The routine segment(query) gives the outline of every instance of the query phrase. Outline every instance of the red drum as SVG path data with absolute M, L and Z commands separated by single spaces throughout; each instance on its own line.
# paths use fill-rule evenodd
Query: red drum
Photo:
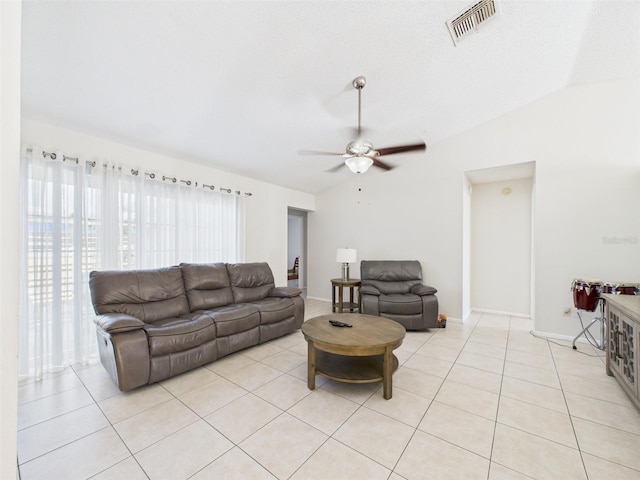
M 602 293 L 607 294 L 617 294 L 618 292 L 618 283 L 613 283 L 607 282 L 603 284 Z
M 584 279 L 578 278 L 573 280 L 572 285 L 574 304 L 576 308 L 588 311 L 595 311 L 597 307 L 599 298 L 602 291 L 603 285 L 601 281 L 593 279 Z
M 616 293 L 624 295 L 640 295 L 640 288 L 638 284 L 634 283 L 620 283 L 618 286 L 617 291 Z

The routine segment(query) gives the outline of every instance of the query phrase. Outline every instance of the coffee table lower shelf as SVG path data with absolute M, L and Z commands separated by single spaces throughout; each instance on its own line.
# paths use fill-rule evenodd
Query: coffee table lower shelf
M 340 382 L 351 383 L 369 383 L 380 382 L 384 380 L 383 373 L 384 355 L 360 356 L 347 356 L 329 353 L 320 350 L 316 350 L 316 364 L 315 373 Z M 393 354 L 393 371 L 397 370 L 398 366 L 398 358 Z

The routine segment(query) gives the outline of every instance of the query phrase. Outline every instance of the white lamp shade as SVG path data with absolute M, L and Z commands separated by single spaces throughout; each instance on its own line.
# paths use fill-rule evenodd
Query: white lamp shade
M 338 248 L 336 252 L 336 262 L 343 263 L 352 263 L 356 261 L 357 257 L 357 250 L 348 248 Z
M 345 163 L 348 167 L 353 173 L 363 173 L 367 171 L 369 167 L 373 164 L 373 160 L 371 158 L 364 156 L 355 156 L 347 159 Z

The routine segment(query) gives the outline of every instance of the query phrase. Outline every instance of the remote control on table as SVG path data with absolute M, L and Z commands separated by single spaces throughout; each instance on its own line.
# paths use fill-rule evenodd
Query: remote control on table
M 352 327 L 352 325 L 340 321 L 334 320 L 329 320 L 329 324 L 330 322 L 332 326 L 339 327 Z

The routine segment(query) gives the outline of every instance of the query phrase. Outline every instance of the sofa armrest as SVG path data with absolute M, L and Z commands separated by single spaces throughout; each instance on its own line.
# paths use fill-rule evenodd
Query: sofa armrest
M 294 287 L 273 287 L 269 292 L 268 296 L 277 297 L 292 297 L 301 296 L 302 290 L 298 288 Z
M 381 293 L 377 288 L 371 285 L 365 285 L 360 288 L 360 294 L 363 295 L 372 295 L 379 296 Z
M 438 290 L 433 287 L 421 284 L 419 284 L 411 287 L 410 292 L 419 296 L 434 295 Z
M 95 320 L 97 327 L 110 334 L 120 333 L 142 329 L 145 324 L 142 320 L 130 315 L 119 313 L 109 313 L 98 315 Z
M 101 362 L 109 374 L 116 383 L 121 391 L 126 391 L 149 383 L 150 371 L 150 360 L 147 336 L 144 330 L 140 330 L 110 333 L 98 328 L 97 332 L 98 348 Z

